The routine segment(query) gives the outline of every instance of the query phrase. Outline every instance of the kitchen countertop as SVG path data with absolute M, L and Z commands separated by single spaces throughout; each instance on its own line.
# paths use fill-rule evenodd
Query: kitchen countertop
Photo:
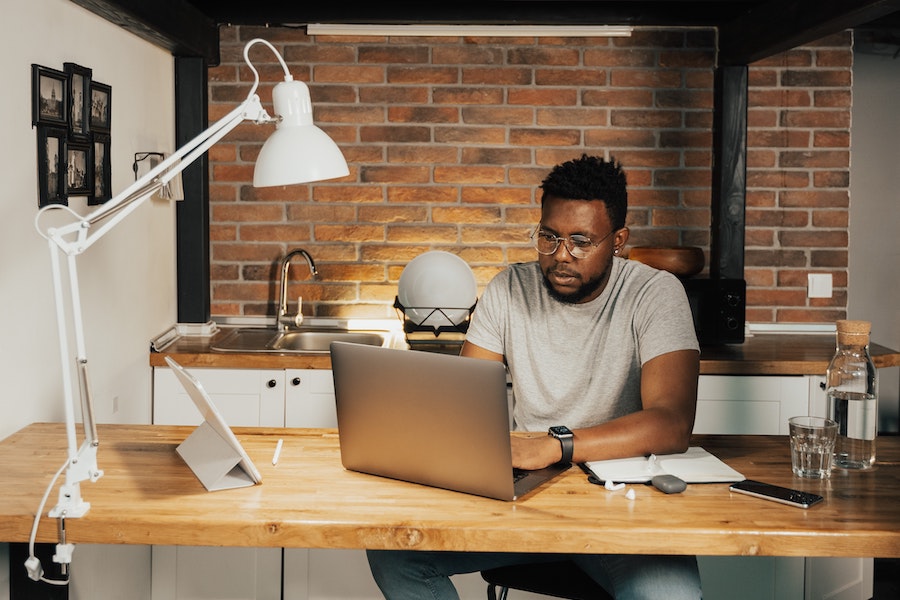
M 700 373 L 723 375 L 824 375 L 835 348 L 834 333 L 759 333 L 747 337 L 743 344 L 706 346 L 701 349 Z M 326 353 L 318 354 L 226 353 L 210 351 L 210 336 L 179 336 L 159 352 L 151 352 L 149 359 L 151 367 L 166 367 L 164 358 L 167 354 L 184 367 L 268 369 L 331 369 L 330 356 Z M 877 344 L 872 344 L 869 348 L 877 368 L 900 366 L 900 352 Z

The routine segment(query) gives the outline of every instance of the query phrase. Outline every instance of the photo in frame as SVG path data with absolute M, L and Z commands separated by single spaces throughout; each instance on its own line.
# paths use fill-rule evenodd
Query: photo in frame
M 111 86 L 93 81 L 90 83 L 90 100 L 91 98 L 89 126 L 92 132 L 101 133 L 110 133 L 111 115 Z
M 68 76 L 63 72 L 32 63 L 32 125 L 46 125 L 67 127 L 69 106 L 68 99 Z
M 65 193 L 66 145 L 67 130 L 61 127 L 57 128 L 44 126 L 40 126 L 37 133 L 38 145 L 37 149 L 38 163 L 39 197 L 39 208 L 52 204 L 67 204 L 67 198 Z
M 93 192 L 93 171 L 92 146 L 90 142 L 75 142 L 70 139 L 66 145 L 66 164 L 65 191 L 67 196 L 91 196 Z
M 93 174 L 93 190 L 92 194 L 88 199 L 88 205 L 96 205 L 103 204 L 111 198 L 111 169 L 110 146 L 110 137 L 99 135 L 94 132 L 93 139 L 93 166 L 92 170 Z
M 90 133 L 91 89 L 92 70 L 74 63 L 64 63 L 64 70 L 68 77 L 69 103 L 69 133 L 70 139 L 80 139 L 87 140 Z

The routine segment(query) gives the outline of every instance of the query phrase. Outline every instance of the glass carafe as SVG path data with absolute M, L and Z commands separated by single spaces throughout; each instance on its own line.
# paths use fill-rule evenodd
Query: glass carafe
M 877 398 L 877 373 L 868 349 L 871 324 L 866 321 L 837 320 L 837 347 L 826 373 L 826 396 L 827 416 L 838 423 L 838 433 L 834 451 L 833 467 L 847 469 L 869 469 L 874 465 L 876 457 L 876 440 L 878 415 Z

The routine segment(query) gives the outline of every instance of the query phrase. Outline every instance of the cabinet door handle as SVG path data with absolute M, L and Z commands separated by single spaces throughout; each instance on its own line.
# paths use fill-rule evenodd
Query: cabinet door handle
M 266 384 L 268 388 L 273 388 L 277 386 L 277 381 L 274 379 L 269 379 Z
M 302 382 L 301 378 L 299 377 L 295 377 L 291 380 L 291 384 L 294 386 L 299 386 Z

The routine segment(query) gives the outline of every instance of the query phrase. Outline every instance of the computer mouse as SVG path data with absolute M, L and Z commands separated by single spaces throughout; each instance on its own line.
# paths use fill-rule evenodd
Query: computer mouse
M 652 485 L 659 490 L 667 494 L 679 493 L 684 491 L 687 486 L 686 482 L 676 476 L 668 474 L 654 476 L 651 480 Z

